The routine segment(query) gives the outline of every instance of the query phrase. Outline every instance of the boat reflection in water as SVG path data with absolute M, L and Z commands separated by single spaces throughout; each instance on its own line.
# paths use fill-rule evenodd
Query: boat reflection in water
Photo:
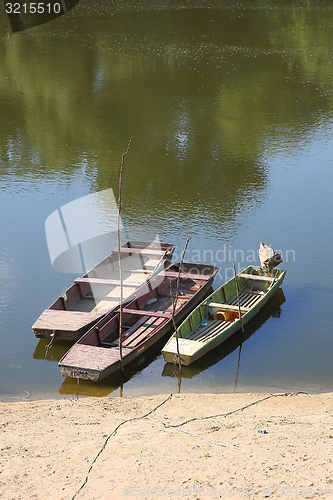
M 37 344 L 33 355 L 33 359 L 45 360 L 50 361 L 54 361 L 58 362 L 61 358 L 70 348 L 75 342 L 70 342 L 66 340 L 59 340 L 55 339 L 50 347 L 48 347 L 50 343 L 50 339 L 45 338 L 41 338 Z
M 168 363 L 165 364 L 162 374 L 163 377 L 171 377 L 179 379 L 179 393 L 180 389 L 181 378 L 191 379 L 208 369 L 222 360 L 239 347 L 241 352 L 241 345 L 263 325 L 269 318 L 276 317 L 280 317 L 281 311 L 281 306 L 286 300 L 283 292 L 280 287 L 274 295 L 266 305 L 264 309 L 260 312 L 245 326 L 243 336 L 241 330 L 226 341 L 220 346 L 196 362 L 189 366 L 182 366 L 182 373 L 180 376 L 178 366 Z M 158 358 L 165 343 L 165 339 L 162 339 L 151 351 L 147 359 L 143 355 L 129 365 L 125 367 L 123 375 L 116 373 L 98 383 L 86 380 L 80 380 L 69 378 L 65 378 L 59 391 L 59 394 L 76 396 L 85 396 L 102 397 L 111 394 L 119 389 L 121 397 L 124 385 L 137 374 Z M 50 339 L 40 339 L 33 355 L 33 359 L 38 359 L 58 362 L 71 345 L 68 341 L 55 340 L 47 353 L 46 348 Z M 240 358 L 240 351 L 239 353 L 237 371 L 235 385 L 236 387 Z
M 65 378 L 59 392 L 61 394 L 99 397 L 106 396 L 111 393 L 120 388 L 120 393 L 122 396 L 122 387 L 127 382 L 137 373 L 142 370 L 155 360 L 160 354 L 162 348 L 165 343 L 165 339 L 162 339 L 150 352 L 147 360 L 143 354 L 130 365 L 125 367 L 123 375 L 116 373 L 98 383 L 87 380 L 82 380 L 70 378 Z M 62 340 L 54 340 L 49 350 L 47 347 L 51 339 L 40 339 L 33 354 L 33 359 L 44 360 L 58 362 L 74 343 Z M 208 293 L 212 293 L 209 289 Z
M 150 364 L 160 355 L 162 347 L 165 343 L 165 339 L 163 339 L 152 348 L 151 348 L 147 359 L 144 354 L 130 364 L 124 367 L 124 373 L 117 372 L 99 382 L 81 379 L 65 378 L 63 383 L 59 391 L 59 394 L 100 397 L 106 396 L 119 389 L 121 397 L 123 394 L 123 386 L 140 371 L 147 367 Z
M 179 391 L 180 389 L 180 378 L 190 379 L 195 377 L 212 366 L 218 363 L 238 348 L 240 348 L 238 359 L 235 386 L 236 388 L 238 375 L 241 349 L 242 344 L 256 332 L 268 319 L 280 317 L 281 311 L 281 306 L 286 300 L 282 289 L 279 288 L 265 306 L 249 323 L 244 326 L 244 334 L 241 329 L 215 349 L 209 352 L 204 356 L 189 366 L 182 366 L 182 374 L 179 373 L 178 365 L 166 363 L 161 376 L 170 377 L 174 377 L 179 379 Z

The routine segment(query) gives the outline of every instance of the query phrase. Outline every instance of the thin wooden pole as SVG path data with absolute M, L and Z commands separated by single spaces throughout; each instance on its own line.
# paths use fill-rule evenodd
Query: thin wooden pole
M 186 237 L 187 237 L 180 263 L 179 268 L 176 284 L 176 294 L 175 301 L 173 301 L 172 320 L 174 329 L 176 336 L 177 355 L 178 359 L 178 364 L 180 373 L 182 373 L 181 361 L 180 357 L 179 344 L 177 329 L 175 321 L 175 312 L 178 299 L 179 295 L 179 286 L 181 270 L 185 254 L 191 237 L 188 236 L 187 231 L 186 233 Z M 170 291 L 171 299 L 173 300 L 172 297 L 171 288 L 171 284 L 170 287 Z
M 122 336 L 123 314 L 123 293 L 122 270 L 121 260 L 120 243 L 120 224 L 121 206 L 122 184 L 123 171 L 124 159 L 128 152 L 132 141 L 132 137 L 131 137 L 128 144 L 127 149 L 122 155 L 120 171 L 119 184 L 118 212 L 117 230 L 118 236 L 118 251 L 119 267 L 120 289 L 120 299 L 119 322 L 119 351 L 120 367 L 122 374 L 124 370 L 123 367 L 122 344 Z
M 236 376 L 234 386 L 234 392 L 236 392 L 236 389 L 238 380 L 239 372 L 240 362 L 240 358 L 242 346 L 242 341 L 239 347 L 239 350 L 237 364 Z
M 241 324 L 242 331 L 244 334 L 244 329 L 242 320 L 241 311 L 240 301 L 239 292 L 239 287 L 235 264 L 234 260 L 232 260 L 233 264 L 235 280 L 236 290 L 238 303 L 239 313 L 239 317 Z

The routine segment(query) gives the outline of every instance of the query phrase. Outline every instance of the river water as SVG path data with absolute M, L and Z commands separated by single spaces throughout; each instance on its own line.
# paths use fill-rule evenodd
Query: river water
M 332 280 L 330 269 L 332 243 L 333 51 L 332 7 L 326 2 L 297 1 L 180 2 L 118 2 L 81 0 L 69 13 L 50 22 L 13 34 L 2 2 L 0 6 L 0 330 L 0 399 L 61 397 L 76 394 L 123 396 L 174 392 L 333 391 L 333 340 L 331 328 Z M 240 350 L 237 337 L 188 369 L 179 377 L 176 367 L 166 366 L 158 350 L 140 366 L 127 372 L 123 380 L 114 376 L 99 385 L 62 378 L 56 362 L 69 346 L 58 340 L 46 354 L 46 341 L 35 339 L 30 325 L 72 282 L 77 274 L 59 272 L 52 267 L 45 234 L 45 221 L 52 212 L 81 197 L 112 188 L 117 199 L 120 162 L 131 136 L 132 143 L 124 165 L 122 220 L 128 233 L 143 225 L 143 238 L 151 231 L 163 241 L 177 244 L 174 261 L 182 254 L 187 231 L 191 238 L 185 260 L 213 263 L 220 269 L 213 286 L 217 288 L 230 276 L 233 258 L 239 270 L 252 262 L 261 240 L 282 252 L 287 275 L 281 291 L 250 327 Z

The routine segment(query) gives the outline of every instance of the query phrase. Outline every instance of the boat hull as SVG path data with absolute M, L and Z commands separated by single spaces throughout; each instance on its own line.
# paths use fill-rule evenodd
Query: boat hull
M 225 284 L 212 294 L 201 304 L 193 312 L 192 325 L 190 316 L 177 330 L 178 338 L 178 342 L 181 364 L 187 366 L 193 363 L 224 342 L 232 336 L 248 323 L 253 317 L 259 313 L 281 285 L 287 272 L 279 270 L 275 270 L 276 279 L 270 280 L 270 284 L 266 293 L 262 291 L 250 291 L 249 294 L 253 294 L 255 298 L 252 299 L 253 305 L 249 307 L 241 305 L 242 316 L 229 323 L 225 321 L 217 321 L 211 320 L 207 314 L 208 303 L 215 304 L 216 297 L 221 298 L 222 292 L 229 294 L 229 299 L 224 302 L 226 311 L 230 301 L 234 303 L 232 309 L 237 310 L 237 298 L 233 297 L 231 292 L 234 278 Z M 169 340 L 162 350 L 162 353 L 165 361 L 171 363 L 178 363 L 177 346 L 177 341 L 175 333 Z M 246 276 L 250 270 L 259 271 L 255 266 L 250 266 L 238 274 Z M 245 277 L 240 280 L 256 281 L 256 278 L 251 279 Z M 207 322 L 207 325 L 201 327 L 202 322 Z M 223 304 L 221 304 L 218 310 L 223 310 Z M 265 280 L 257 279 L 265 284 Z M 245 283 L 243 282 L 243 291 Z
M 123 313 L 126 322 L 131 325 L 125 334 L 122 349 L 122 361 L 123 367 L 130 364 L 147 352 L 170 332 L 173 326 L 171 309 L 172 300 L 168 297 L 169 283 L 175 288 L 177 273 L 171 269 L 176 269 L 177 263 L 161 273 L 163 279 L 161 283 L 158 275 L 146 285 L 152 288 L 146 295 L 141 297 L 125 306 Z M 98 382 L 113 374 L 121 369 L 119 346 L 105 343 L 107 339 L 117 342 L 113 332 L 118 323 L 119 312 L 118 309 L 111 312 L 101 320 L 74 345 L 59 362 L 62 376 L 83 379 Z M 185 277 L 180 279 L 180 288 L 184 287 L 184 292 L 192 292 L 180 294 L 174 318 L 177 327 L 188 315 L 209 293 L 214 278 L 218 270 L 213 266 L 203 266 L 196 264 L 192 268 L 210 270 L 205 276 L 193 273 L 181 273 Z M 156 296 L 156 304 L 146 305 Z M 154 288 L 154 280 L 159 281 L 159 285 Z M 99 340 L 97 339 L 96 328 L 98 329 Z M 141 317 L 139 321 L 136 316 Z
M 50 338 L 54 337 L 61 340 L 77 341 L 85 333 L 101 318 L 108 312 L 119 305 L 120 297 L 119 264 L 118 252 L 116 248 L 110 255 L 81 278 L 77 278 L 73 284 L 47 309 L 43 311 L 32 327 L 34 334 L 36 338 Z M 175 246 L 167 243 L 128 242 L 121 247 L 123 274 L 123 291 L 124 303 L 129 302 L 140 287 L 144 285 L 147 280 L 169 265 Z

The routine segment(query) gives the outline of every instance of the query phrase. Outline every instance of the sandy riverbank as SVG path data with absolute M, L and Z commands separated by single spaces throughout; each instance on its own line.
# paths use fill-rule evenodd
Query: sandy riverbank
M 30 499 L 77 500 L 114 500 L 128 498 L 301 498 L 333 498 L 332 450 L 333 440 L 333 394 L 301 394 L 288 395 L 238 394 L 188 394 L 122 398 L 88 398 L 0 403 L 1 455 L 0 478 L 0 498 L 7 500 Z M 266 435 L 257 431 L 266 430 Z

